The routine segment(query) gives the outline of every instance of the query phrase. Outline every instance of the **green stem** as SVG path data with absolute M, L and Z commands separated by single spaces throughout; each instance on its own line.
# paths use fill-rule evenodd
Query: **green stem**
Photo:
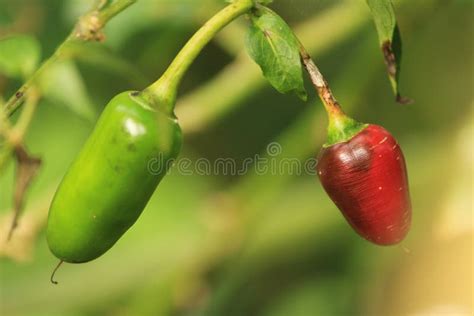
M 39 99 L 39 92 L 33 88 L 29 92 L 25 102 L 25 105 L 17 122 L 13 129 L 13 133 L 14 132 L 18 141 L 22 141 L 33 118 L 34 114 L 36 110 Z
M 334 96 L 327 82 L 310 56 L 302 44 L 300 42 L 300 53 L 302 61 L 320 98 L 321 99 L 327 113 L 329 122 L 328 127 L 328 139 L 324 146 L 329 146 L 337 143 L 346 141 L 350 139 L 361 130 L 365 128 L 367 125 L 356 121 L 345 114 L 340 105 Z
M 7 102 L 4 107 L 4 110 L 7 116 L 11 116 L 22 104 L 27 92 L 36 82 L 36 81 L 47 68 L 52 64 L 57 61 L 60 56 L 64 53 L 69 43 L 76 41 L 84 42 L 101 40 L 103 38 L 101 32 L 102 29 L 110 19 L 125 9 L 137 0 L 116 0 L 114 3 L 104 8 L 100 7 L 99 2 L 88 12 L 79 18 L 71 34 L 64 40 L 51 57 L 46 60 L 36 71 L 17 91 Z
M 340 105 L 335 98 L 327 82 L 312 59 L 309 54 L 300 42 L 300 52 L 301 58 L 309 75 L 314 86 L 315 87 L 328 115 L 329 120 L 337 120 L 338 118 L 346 116 Z
M 156 102 L 164 106 L 164 110 L 169 113 L 173 112 L 176 101 L 177 90 L 184 75 L 201 51 L 214 37 L 218 32 L 228 24 L 251 9 L 254 5 L 254 0 L 237 0 L 220 11 L 209 20 L 195 33 L 178 54 L 163 75 L 159 79 L 144 90 L 144 92 L 149 94 Z
M 52 64 L 56 62 L 64 49 L 64 45 L 70 41 L 71 35 L 56 49 L 53 55 L 44 62 L 36 71 L 17 91 L 7 102 L 4 108 L 4 110 L 7 116 L 11 116 L 22 104 L 25 98 L 27 92 L 35 83 L 38 78 L 40 78 L 44 71 Z
M 233 62 L 229 64 L 213 78 L 185 96 L 179 98 L 176 108 L 176 113 L 180 120 L 180 124 L 186 133 L 195 133 L 207 128 L 236 109 L 246 98 L 265 87 L 265 82 L 260 70 L 248 57 L 247 52 L 239 47 L 234 47 L 239 49 L 233 52 L 237 55 Z M 368 12 L 361 14 L 353 14 L 361 6 L 356 2 L 351 2 L 335 5 L 296 26 L 295 32 L 305 44 L 306 49 L 314 55 L 323 55 L 339 43 L 360 31 L 361 27 L 369 21 Z M 219 33 L 216 39 L 222 36 L 226 38 L 225 42 L 233 42 L 228 36 L 229 25 L 224 32 Z M 319 37 L 314 36 L 314 30 L 318 30 Z M 237 26 L 234 22 L 231 26 Z M 226 90 L 225 94 L 221 93 Z
M 106 23 L 112 18 L 124 10 L 129 6 L 136 2 L 138 0 L 119 0 L 121 1 L 116 1 L 111 4 L 108 6 L 103 10 L 99 10 L 98 16 L 102 24 Z

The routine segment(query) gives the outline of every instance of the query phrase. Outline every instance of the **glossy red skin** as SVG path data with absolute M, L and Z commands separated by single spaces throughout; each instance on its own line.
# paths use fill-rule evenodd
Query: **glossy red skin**
M 359 235 L 376 244 L 383 245 L 391 245 L 399 242 L 407 235 L 411 221 L 411 206 L 405 160 L 402 152 L 397 142 L 389 132 L 377 125 L 369 125 L 348 141 L 332 145 L 322 149 L 318 158 L 317 171 L 323 187 L 349 223 Z

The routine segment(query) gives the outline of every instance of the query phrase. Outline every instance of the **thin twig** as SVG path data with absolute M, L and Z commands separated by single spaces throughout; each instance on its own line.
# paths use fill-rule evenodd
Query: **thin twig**
M 0 131 L 5 139 L 6 144 L 5 149 L 5 155 L 0 163 L 0 169 L 13 152 L 17 162 L 16 182 L 14 196 L 14 213 L 11 225 L 8 234 L 7 240 L 10 240 L 13 232 L 17 226 L 19 216 L 23 207 L 25 194 L 28 188 L 35 176 L 41 164 L 41 160 L 28 154 L 23 141 L 24 137 L 34 115 L 39 99 L 39 92 L 35 89 L 30 89 L 22 112 L 16 124 L 13 128 L 9 126 L 9 122 L 7 118 L 3 117 L 6 124 L 4 129 Z
M 43 63 L 36 71 L 17 91 L 7 102 L 4 108 L 4 110 L 7 116 L 11 116 L 23 103 L 27 90 L 32 87 L 41 74 L 62 55 L 68 43 L 75 41 L 87 42 L 88 41 L 100 41 L 104 39 L 104 37 L 101 31 L 108 21 L 113 17 L 135 2 L 137 0 L 116 0 L 115 2 L 99 10 L 101 6 L 99 1 L 89 12 L 79 18 L 71 33 L 58 47 L 52 56 Z
M 15 146 L 20 144 L 23 140 L 29 126 L 32 120 L 37 107 L 39 101 L 40 95 L 39 91 L 33 87 L 28 91 L 26 99 L 25 105 L 17 122 L 13 128 L 11 134 L 12 139 L 9 141 Z
M 234 61 L 221 70 L 216 76 L 195 90 L 181 97 L 178 101 L 176 112 L 184 131 L 189 134 L 199 132 L 207 128 L 215 122 L 233 111 L 248 97 L 265 87 L 266 82 L 259 69 L 244 50 L 237 55 Z M 322 55 L 339 43 L 344 41 L 353 34 L 359 31 L 364 24 L 370 20 L 367 12 L 358 12 L 359 4 L 350 2 L 337 5 L 307 20 L 295 27 L 295 32 L 305 44 L 307 50 L 313 54 Z M 315 37 L 315 29 L 321 36 Z
M 300 42 L 300 55 L 305 68 L 310 76 L 312 82 L 328 113 L 344 113 L 340 105 L 334 96 L 327 82 L 324 77 L 321 73 L 309 54 L 306 50 L 304 46 Z
M 57 271 L 63 263 L 65 261 L 61 260 L 60 260 L 56 267 L 54 269 L 51 275 L 50 279 L 51 283 L 57 285 L 58 283 L 55 279 L 54 281 L 54 277 Z

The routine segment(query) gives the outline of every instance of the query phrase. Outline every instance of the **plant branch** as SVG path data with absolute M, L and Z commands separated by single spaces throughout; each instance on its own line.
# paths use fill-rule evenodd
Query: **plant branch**
M 310 77 L 313 84 L 327 111 L 329 116 L 335 115 L 339 115 L 343 114 L 342 109 L 337 101 L 334 96 L 327 82 L 321 73 L 309 54 L 304 47 L 300 41 L 300 55 L 303 63 Z
M 175 105 L 177 90 L 184 75 L 190 66 L 202 50 L 214 37 L 219 31 L 235 19 L 249 11 L 254 5 L 253 0 L 237 0 L 224 8 L 204 24 L 191 38 L 177 55 L 163 75 L 155 82 L 144 90 L 151 94 L 153 98 L 163 102 L 167 108 L 167 111 L 172 112 Z
M 108 6 L 104 7 L 106 8 L 102 10 L 99 9 L 98 16 L 99 19 L 104 26 L 110 19 L 111 19 L 131 5 L 137 1 L 138 0 L 117 0 Z
M 38 90 L 32 87 L 26 98 L 25 105 L 17 122 L 10 132 L 10 142 L 13 146 L 20 145 L 23 141 L 25 135 L 27 131 L 28 127 L 32 120 L 38 104 L 40 95 Z
M 233 62 L 226 66 L 217 76 L 190 93 L 181 98 L 178 102 L 176 112 L 185 133 L 197 133 L 211 124 L 234 110 L 240 103 L 244 99 L 265 87 L 265 81 L 259 69 L 250 59 L 245 51 L 241 51 Z M 369 21 L 370 15 L 365 11 L 360 11 L 360 4 L 351 2 L 337 5 L 300 24 L 295 28 L 295 32 L 305 44 L 307 50 L 313 54 L 322 55 L 357 32 Z M 314 37 L 317 29 L 320 36 Z M 226 91 L 225 95 L 221 91 Z
M 4 111 L 7 116 L 11 116 L 22 104 L 27 92 L 36 82 L 36 81 L 45 70 L 46 69 L 63 55 L 68 43 L 75 41 L 85 42 L 90 41 L 100 41 L 104 39 L 104 35 L 100 32 L 109 20 L 135 2 L 137 0 L 118 0 L 107 6 L 103 6 L 100 1 L 88 12 L 79 18 L 73 30 L 70 34 L 58 47 L 51 57 L 44 62 L 36 71 L 17 91 L 7 102 L 4 107 Z

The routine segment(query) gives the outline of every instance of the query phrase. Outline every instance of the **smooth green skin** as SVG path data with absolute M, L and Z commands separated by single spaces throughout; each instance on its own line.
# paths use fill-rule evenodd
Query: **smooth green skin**
M 175 118 L 164 112 L 151 108 L 143 95 L 136 92 L 123 92 L 112 99 L 106 107 L 98 121 L 95 128 L 78 156 L 64 177 L 56 193 L 49 211 L 47 230 L 47 239 L 49 247 L 54 255 L 65 262 L 80 263 L 92 260 L 100 256 L 113 246 L 122 235 L 134 224 L 161 180 L 179 152 L 182 140 L 181 130 Z

